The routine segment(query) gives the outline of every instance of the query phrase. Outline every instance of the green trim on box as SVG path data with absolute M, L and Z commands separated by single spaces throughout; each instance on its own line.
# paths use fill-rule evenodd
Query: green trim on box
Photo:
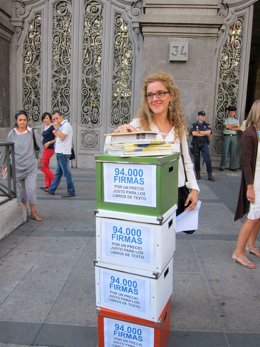
M 179 153 L 167 156 L 149 157 L 118 157 L 106 155 L 100 155 L 96 156 L 96 205 L 97 209 L 102 209 L 121 212 L 161 217 L 166 212 L 177 202 L 178 192 L 178 163 Z M 133 164 L 150 165 L 156 165 L 156 207 L 109 202 L 104 202 L 103 171 L 103 163 Z

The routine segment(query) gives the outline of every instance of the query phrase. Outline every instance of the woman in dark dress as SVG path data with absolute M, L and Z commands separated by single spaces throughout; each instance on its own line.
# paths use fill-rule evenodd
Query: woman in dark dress
M 260 225 L 260 100 L 256 100 L 253 104 L 249 113 L 246 123 L 246 129 L 243 133 L 241 140 L 241 166 L 242 174 L 240 190 L 235 218 L 235 220 L 243 217 L 247 212 L 247 218 L 241 227 L 233 254 L 232 259 L 241 265 L 249 269 L 255 269 L 256 265 L 247 258 L 245 254 L 246 250 L 252 255 L 259 258 L 260 256 L 260 251 L 255 244 Z

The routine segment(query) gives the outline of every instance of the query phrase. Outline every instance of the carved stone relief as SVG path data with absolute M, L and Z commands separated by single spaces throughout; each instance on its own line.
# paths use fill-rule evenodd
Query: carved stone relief
M 222 1 L 222 7 L 219 13 L 221 15 L 225 18 L 226 22 L 222 29 L 222 34 L 219 38 L 219 48 L 218 55 L 219 59 L 218 64 L 215 101 L 215 130 L 214 135 L 213 150 L 216 155 L 220 155 L 222 151 L 222 143 L 223 145 L 222 133 L 224 125 L 224 120 L 226 116 L 226 110 L 229 105 L 236 105 L 240 111 L 241 99 L 241 90 L 247 88 L 244 84 L 248 82 L 241 78 L 247 68 L 243 56 L 249 54 L 248 43 L 246 37 L 250 18 L 248 14 L 249 12 L 249 7 L 254 1 L 244 1 L 231 8 L 229 5 L 230 1 Z
M 102 3 L 96 0 L 90 1 L 84 0 L 84 7 L 85 11 L 84 14 L 83 45 L 82 56 L 83 54 L 82 64 L 81 87 L 81 125 L 84 127 L 93 127 L 99 125 L 101 121 L 100 118 L 100 98 L 101 86 L 102 52 L 103 44 L 102 40 L 103 32 L 103 13 L 104 7 Z
M 224 120 L 226 116 L 226 110 L 229 105 L 237 105 L 238 101 L 239 84 L 241 64 L 241 58 L 242 44 L 244 24 L 244 16 L 239 16 L 228 28 L 228 32 L 226 41 L 223 46 L 220 59 L 219 70 L 219 80 L 217 88 L 216 110 L 215 129 L 222 133 L 223 130 Z M 216 144 L 216 152 L 221 154 L 221 142 Z
M 71 62 L 72 18 L 72 0 L 62 0 L 53 3 L 52 40 L 52 60 L 51 91 L 51 107 L 52 111 L 59 110 L 69 121 L 70 117 L 70 106 L 71 84 Z
M 132 43 L 129 36 L 129 27 L 127 22 L 122 17 L 120 13 L 116 12 L 114 16 L 115 29 L 113 53 L 114 53 L 113 65 L 112 88 L 112 97 L 111 120 L 111 125 L 116 126 L 120 124 L 127 123 L 130 121 L 131 109 L 132 82 L 133 68 L 133 50 Z
M 33 19 L 28 23 L 28 27 L 26 35 L 23 46 L 22 71 L 22 95 L 23 109 L 29 114 L 30 120 L 33 124 L 38 124 L 42 121 L 40 120 L 41 106 L 41 13 L 36 13 Z

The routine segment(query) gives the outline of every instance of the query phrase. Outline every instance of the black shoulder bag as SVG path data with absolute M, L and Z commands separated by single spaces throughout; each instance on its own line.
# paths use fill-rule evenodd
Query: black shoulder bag
M 76 158 L 75 156 L 75 152 L 73 146 L 71 149 L 71 153 L 69 157 L 69 160 L 72 160 Z

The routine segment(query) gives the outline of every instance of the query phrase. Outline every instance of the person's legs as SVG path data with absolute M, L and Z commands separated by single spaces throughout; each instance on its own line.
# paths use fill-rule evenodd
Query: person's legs
M 62 168 L 61 166 L 60 155 L 62 154 L 56 154 L 57 164 L 55 175 L 51 185 L 48 190 L 50 193 L 54 194 L 54 193 L 58 186 L 60 182 L 61 178 L 63 174 Z
M 225 169 L 226 165 L 226 161 L 228 156 L 230 140 L 230 136 L 224 136 L 223 143 L 223 148 L 222 152 L 220 165 L 220 169 Z
M 17 180 L 17 196 L 19 200 L 21 200 L 22 203 L 26 204 L 27 200 L 27 197 L 25 187 L 25 180 L 23 179 L 19 179 L 21 180 Z
M 260 257 L 260 251 L 256 246 L 256 242 L 258 234 L 260 227 L 260 221 L 258 218 L 258 223 L 256 223 L 252 230 L 249 238 L 247 242 L 247 247 L 250 253 L 251 253 L 257 256 L 258 257 Z
M 36 209 L 37 197 L 36 193 L 37 183 L 37 168 L 27 175 L 24 181 L 25 181 L 25 188 L 27 196 L 28 201 L 30 205 L 31 211 L 31 218 L 37 221 L 41 221 L 43 219 L 37 213 Z
M 230 170 L 236 170 L 236 166 L 237 152 L 237 136 L 233 136 L 231 137 L 230 138 L 230 164 L 229 166 Z
M 68 195 L 75 196 L 76 192 L 75 191 L 75 187 L 72 178 L 70 165 L 70 161 L 68 155 L 60 154 L 58 154 L 59 158 L 60 165 L 64 176 L 66 179 Z
M 22 202 L 25 207 L 27 212 L 27 216 L 31 215 L 30 214 L 30 206 L 28 205 L 28 201 L 25 188 L 25 180 L 23 179 L 19 180 L 17 180 L 17 198 Z
M 194 164 L 196 176 L 197 180 L 198 179 L 200 178 L 200 151 L 199 144 L 194 144 Z
M 52 149 L 50 149 L 44 148 L 43 153 L 42 163 L 42 167 L 40 170 L 43 172 L 45 180 L 45 188 L 49 188 L 54 178 L 54 174 L 50 168 L 49 166 L 50 160 L 53 154 L 54 154 L 54 150 Z
M 242 225 L 240 229 L 240 230 L 236 244 L 236 247 L 232 256 L 232 258 L 240 264 L 250 269 L 254 269 L 256 265 L 251 262 L 245 257 L 245 253 L 246 245 L 248 241 L 252 231 L 257 223 L 258 225 L 258 220 L 253 220 L 247 219 Z
M 208 175 L 212 174 L 212 170 L 211 159 L 210 157 L 208 145 L 205 142 L 201 148 L 201 150 L 202 156 L 206 165 Z

